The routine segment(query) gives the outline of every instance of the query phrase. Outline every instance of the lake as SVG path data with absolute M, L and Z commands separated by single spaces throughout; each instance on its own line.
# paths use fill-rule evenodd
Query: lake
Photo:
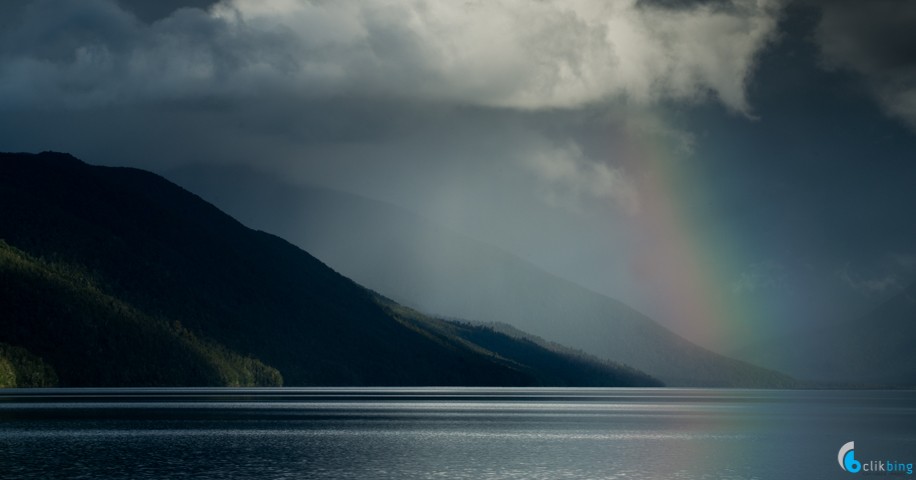
M 855 441 L 855 460 L 887 462 L 897 469 L 876 474 L 907 478 L 906 465 L 916 461 L 916 391 L 795 391 L 672 389 L 364 388 L 284 388 L 280 389 L 61 389 L 0 391 L 0 477 L 22 479 L 70 478 L 319 479 L 488 479 L 829 479 L 858 476 L 841 470 L 837 452 L 847 441 Z

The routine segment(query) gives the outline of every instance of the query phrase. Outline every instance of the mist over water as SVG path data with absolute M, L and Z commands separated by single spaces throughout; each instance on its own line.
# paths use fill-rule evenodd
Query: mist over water
M 916 456 L 916 391 L 784 391 L 665 389 L 394 389 L 142 389 L 23 391 L 7 392 L 0 398 L 0 478 L 254 478 L 608 478 L 728 478 L 732 479 L 835 478 L 844 475 L 836 460 L 838 447 L 854 439 L 858 458 L 911 462 Z

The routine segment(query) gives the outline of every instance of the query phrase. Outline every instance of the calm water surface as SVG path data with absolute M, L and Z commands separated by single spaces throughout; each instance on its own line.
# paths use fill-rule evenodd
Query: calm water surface
M 857 478 L 839 468 L 836 451 L 849 440 L 856 441 L 856 459 L 916 463 L 916 391 L 787 391 L 664 389 L 81 389 L 0 391 L 0 477 L 22 479 L 73 478 L 315 479 L 319 478 L 462 479 L 796 479 Z M 912 475 L 894 475 L 890 478 L 916 478 Z

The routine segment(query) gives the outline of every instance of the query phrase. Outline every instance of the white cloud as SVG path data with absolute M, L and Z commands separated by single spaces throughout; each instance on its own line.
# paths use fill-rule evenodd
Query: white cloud
M 880 278 L 864 279 L 859 282 L 860 288 L 875 293 L 884 293 L 901 289 L 902 287 L 898 278 L 893 275 L 887 275 Z
M 119 10 L 113 0 L 63 2 L 36 0 L 0 41 L 23 47 L 0 52 L 0 105 L 33 106 L 40 103 L 79 106 L 132 101 L 250 95 L 269 90 L 310 97 L 338 95 L 403 98 L 522 109 L 569 108 L 620 97 L 642 104 L 668 99 L 693 102 L 713 96 L 735 111 L 750 113 L 744 90 L 758 53 L 775 31 L 779 7 L 777 0 L 736 0 L 728 6 L 710 5 L 673 9 L 638 4 L 636 0 L 605 1 L 593 0 L 505 0 L 486 2 L 431 2 L 419 0 L 369 0 L 361 2 L 270 0 L 224 0 L 206 12 L 186 8 L 148 26 Z M 54 28 L 59 32 L 51 36 L 34 34 Z
M 746 271 L 742 272 L 731 284 L 731 291 L 735 294 L 752 294 L 757 293 L 763 290 L 782 289 L 786 284 L 789 275 L 786 269 L 782 264 L 772 261 L 764 261 L 749 265 Z
M 889 255 L 891 262 L 899 268 L 906 272 L 912 272 L 916 271 L 916 254 L 900 253 L 894 253 Z
M 547 184 L 547 200 L 551 204 L 577 210 L 587 200 L 609 201 L 613 205 L 622 209 L 627 215 L 634 215 L 639 212 L 640 206 L 638 191 L 635 184 L 622 169 L 617 168 L 585 158 L 577 145 L 569 145 L 561 148 L 546 149 L 525 157 L 526 165 L 540 177 Z
M 854 290 L 862 294 L 870 296 L 883 296 L 900 291 L 905 287 L 899 276 L 892 272 L 886 273 L 882 273 L 872 276 L 862 275 L 852 272 L 849 264 L 845 264 L 837 273 L 841 280 Z

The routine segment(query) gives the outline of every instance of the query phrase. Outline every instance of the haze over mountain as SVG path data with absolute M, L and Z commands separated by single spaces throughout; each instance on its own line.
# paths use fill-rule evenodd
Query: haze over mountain
M 916 351 L 913 347 L 913 340 L 916 336 L 916 282 L 882 303 L 866 314 L 851 318 L 840 318 L 829 328 L 804 329 L 795 335 L 776 338 L 750 345 L 742 356 L 753 358 L 763 364 L 783 369 L 799 378 L 831 383 L 836 385 L 899 386 L 916 386 Z M 817 341 L 818 348 L 810 349 L 810 341 Z
M 89 166 L 64 153 L 0 154 L 0 281 L 0 377 L 6 386 L 31 386 L 58 382 L 66 386 L 201 385 L 415 385 L 503 385 L 644 386 L 659 385 L 658 381 L 631 368 L 547 348 L 488 329 L 436 320 L 397 305 L 343 277 L 307 253 L 275 236 L 248 228 L 191 193 L 150 172 L 134 169 Z
M 336 266 L 341 272 L 390 297 L 428 313 L 486 323 L 503 322 L 533 334 L 608 359 L 618 360 L 655 375 L 669 385 L 704 386 L 790 386 L 794 382 L 786 376 L 712 353 L 676 335 L 626 305 L 548 273 L 508 253 L 456 233 L 389 204 L 326 189 L 290 186 L 246 170 L 205 168 L 172 172 L 169 176 L 249 224 L 278 233 Z

